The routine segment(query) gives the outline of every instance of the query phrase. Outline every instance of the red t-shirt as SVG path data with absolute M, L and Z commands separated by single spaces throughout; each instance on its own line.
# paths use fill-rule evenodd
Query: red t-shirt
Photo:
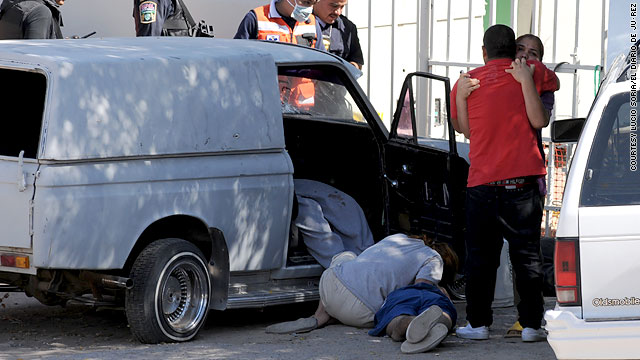
M 470 77 L 480 79 L 480 87 L 469 96 L 467 101 L 470 135 L 470 165 L 467 186 L 472 187 L 495 181 L 527 176 L 545 175 L 546 171 L 537 145 L 536 130 L 530 125 L 527 115 L 521 85 L 505 69 L 510 68 L 512 59 L 497 59 L 487 62 L 485 66 L 469 71 Z M 527 64 L 535 64 L 533 79 L 539 94 L 544 91 L 557 91 L 556 74 L 538 61 L 528 61 Z M 456 100 L 457 81 L 451 92 L 451 118 L 457 118 Z

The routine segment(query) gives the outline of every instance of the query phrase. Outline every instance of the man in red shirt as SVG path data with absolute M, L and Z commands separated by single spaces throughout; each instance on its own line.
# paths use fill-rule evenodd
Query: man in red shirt
M 540 62 L 533 61 L 533 70 L 526 63 L 514 58 L 516 51 L 515 35 L 509 27 L 495 24 L 486 31 L 483 40 L 483 55 L 486 65 L 469 72 L 470 77 L 479 81 L 472 93 L 458 94 L 456 84 L 451 93 L 452 121 L 455 129 L 470 139 L 470 166 L 467 187 L 466 213 L 467 221 L 465 242 L 467 253 L 465 271 L 468 326 L 458 329 L 457 336 L 463 338 L 480 340 L 489 339 L 489 327 L 493 321 L 491 307 L 503 238 L 508 241 L 511 260 L 516 276 L 516 287 L 521 299 L 518 305 L 519 319 L 524 329 L 522 335 L 523 341 L 539 341 L 544 339 L 544 332 L 540 328 L 543 315 L 542 278 L 540 251 L 540 222 L 542 210 L 536 178 L 546 173 L 537 144 L 536 130 L 546 126 L 549 120 L 539 95 L 542 91 L 556 91 L 558 78 Z

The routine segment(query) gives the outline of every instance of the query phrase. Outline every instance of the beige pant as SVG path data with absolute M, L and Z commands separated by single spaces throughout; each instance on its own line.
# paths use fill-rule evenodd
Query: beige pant
M 334 256 L 329 268 L 323 272 L 319 284 L 320 297 L 323 305 L 327 313 L 338 320 L 342 323 L 349 326 L 369 328 L 373 327 L 373 323 L 375 314 L 349 290 L 347 289 L 335 275 L 333 267 L 343 262 L 353 260 L 357 256 L 352 252 L 344 252 Z

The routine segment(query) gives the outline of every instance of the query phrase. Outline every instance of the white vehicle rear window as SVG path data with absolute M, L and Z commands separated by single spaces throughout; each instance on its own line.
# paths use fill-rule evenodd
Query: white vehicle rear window
M 638 134 L 636 122 L 637 109 L 630 106 L 630 93 L 622 93 L 612 97 L 604 111 L 594 141 L 590 154 L 587 169 L 587 175 L 584 180 L 581 197 L 581 206 L 602 206 L 633 205 L 640 204 L 640 172 L 637 168 L 637 138 Z

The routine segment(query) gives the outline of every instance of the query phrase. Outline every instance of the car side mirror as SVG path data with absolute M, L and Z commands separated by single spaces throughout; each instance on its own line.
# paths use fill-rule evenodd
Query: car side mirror
M 577 142 L 579 138 L 585 122 L 586 118 L 577 118 L 573 119 L 559 120 L 554 121 L 551 125 L 551 137 L 553 142 L 562 143 L 573 142 Z

